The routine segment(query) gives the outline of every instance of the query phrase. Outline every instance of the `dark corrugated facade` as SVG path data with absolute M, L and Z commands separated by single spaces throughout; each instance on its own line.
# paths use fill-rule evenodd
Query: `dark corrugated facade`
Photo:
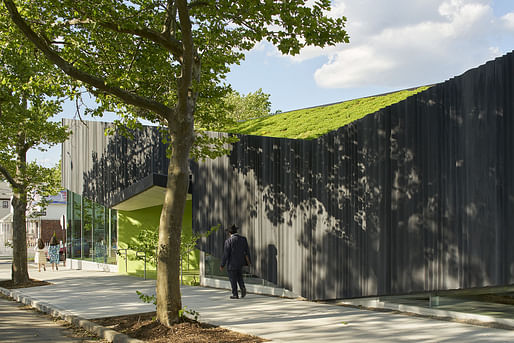
M 69 127 L 73 134 L 62 146 L 62 171 L 63 187 L 107 207 L 111 207 L 141 192 L 154 185 L 165 187 L 169 161 L 166 157 L 167 145 L 163 144 L 160 131 L 157 127 L 143 127 L 142 129 L 129 131 L 130 135 L 117 134 L 106 136 L 104 131 L 111 124 L 99 122 L 63 119 L 63 124 Z
M 230 156 L 196 163 L 193 169 L 193 228 L 200 232 L 216 224 L 226 226 L 235 223 L 242 227 L 242 233 L 248 237 L 255 260 L 252 273 L 310 299 L 331 299 L 514 284 L 514 117 L 514 57 L 512 53 L 485 64 L 315 140 L 307 141 L 241 135 Z M 220 258 L 224 235 L 219 231 L 203 244 L 204 250 Z

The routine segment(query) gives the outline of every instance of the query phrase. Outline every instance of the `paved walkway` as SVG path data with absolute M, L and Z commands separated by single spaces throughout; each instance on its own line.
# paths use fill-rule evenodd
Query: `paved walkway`
M 346 307 L 250 294 L 245 299 L 229 300 L 229 291 L 200 287 L 182 287 L 183 305 L 200 313 L 199 320 L 218 325 L 243 333 L 251 334 L 278 342 L 385 342 L 514 342 L 514 331 L 497 329 L 384 312 L 369 311 Z M 35 266 L 30 266 L 30 277 L 51 282 L 54 285 L 15 290 L 18 296 L 28 297 L 61 313 L 74 315 L 86 319 L 153 311 L 155 306 L 141 302 L 136 293 L 136 289 L 149 295 L 154 293 L 155 281 L 102 272 L 93 272 L 64 269 L 54 271 L 38 272 Z M 10 265 L 3 259 L 0 263 L 0 279 L 10 279 Z

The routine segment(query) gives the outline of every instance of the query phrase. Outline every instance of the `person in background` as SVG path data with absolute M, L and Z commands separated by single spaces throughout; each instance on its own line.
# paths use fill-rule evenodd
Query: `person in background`
M 43 268 L 45 272 L 46 270 L 46 250 L 45 245 L 42 239 L 40 238 L 39 237 L 36 247 L 35 261 L 38 265 L 38 270 L 40 273 L 41 269 L 41 265 Z
M 246 290 L 242 274 L 242 268 L 246 265 L 250 266 L 251 262 L 247 240 L 245 237 L 238 234 L 238 226 L 233 225 L 228 231 L 231 236 L 225 241 L 224 248 L 224 253 L 220 267 L 220 271 L 222 271 L 226 264 L 233 295 L 229 299 L 238 299 L 238 283 L 241 290 L 241 296 L 243 299 L 246 295 Z
M 48 251 L 50 263 L 52 267 L 52 270 L 54 270 L 54 266 L 56 270 L 58 270 L 59 258 L 59 243 L 57 240 L 55 232 L 50 241 Z
M 59 259 L 63 261 L 63 265 L 65 268 L 66 264 L 66 249 L 64 244 L 62 240 L 60 240 L 59 243 Z

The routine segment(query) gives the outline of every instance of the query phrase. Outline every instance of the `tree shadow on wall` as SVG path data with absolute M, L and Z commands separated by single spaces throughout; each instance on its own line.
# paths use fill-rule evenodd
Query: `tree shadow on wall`
M 310 299 L 342 298 L 480 286 L 501 282 L 505 261 L 498 260 L 498 254 L 486 254 L 479 244 L 484 244 L 493 250 L 505 249 L 498 240 L 498 230 L 489 230 L 490 222 L 501 228 L 505 214 L 497 212 L 498 196 L 505 198 L 509 194 L 493 192 L 502 176 L 497 167 L 499 162 L 489 155 L 475 156 L 473 149 L 493 151 L 499 144 L 496 137 L 498 114 L 492 113 L 488 116 L 472 108 L 482 108 L 485 100 L 461 95 L 463 85 L 444 83 L 312 141 L 306 141 L 242 135 L 229 157 L 207 162 L 197 169 L 198 179 L 208 184 L 204 195 L 198 194 L 199 215 L 205 214 L 208 219 L 202 222 L 241 223 L 257 255 L 268 255 L 267 246 L 275 245 L 277 264 L 276 280 L 278 285 L 295 290 Z M 276 277 L 264 256 L 255 267 L 256 274 L 270 281 Z M 489 135 L 480 134 L 480 127 L 489 129 Z M 211 252 L 216 253 L 216 245 L 210 245 Z M 463 106 L 463 99 L 472 103 Z M 468 141 L 472 135 L 477 141 Z
M 338 285 L 345 283 L 354 285 L 349 288 L 357 290 L 361 272 L 358 265 L 347 263 L 346 274 L 341 276 L 341 262 L 346 260 L 347 256 L 356 255 L 363 242 L 377 230 L 378 214 L 372 211 L 381 202 L 381 189 L 366 174 L 365 166 L 376 160 L 371 150 L 357 145 L 355 127 L 351 128 L 343 133 L 314 141 L 306 141 L 245 136 L 235 145 L 228 160 L 221 159 L 214 163 L 209 163 L 209 177 L 207 182 L 210 188 L 205 194 L 216 195 L 199 203 L 200 208 L 209 203 L 215 206 L 210 208 L 212 224 L 219 222 L 231 222 L 242 223 L 250 242 L 260 242 L 253 247 L 260 260 L 256 266 L 256 274 L 285 288 L 301 290 L 302 295 L 312 299 L 317 298 L 336 297 L 344 291 Z M 276 252 L 276 263 L 270 264 L 269 246 L 273 246 Z M 216 246 L 211 245 L 211 254 Z M 375 255 L 369 260 L 378 260 Z M 376 255 L 376 250 L 369 253 Z
M 99 137 L 100 142 L 92 142 L 84 147 L 85 151 L 82 157 L 86 159 L 91 155 L 91 162 L 73 163 L 73 165 L 91 166 L 83 171 L 83 186 L 82 195 L 106 207 L 110 207 L 143 190 L 141 187 L 148 187 L 153 185 L 154 180 L 148 180 L 155 175 L 161 175 L 165 182 L 169 160 L 166 156 L 167 145 L 162 143 L 162 136 L 157 127 L 144 127 L 138 130 L 132 130 L 129 138 L 119 133 L 110 136 L 104 137 L 105 126 L 89 124 L 89 128 L 81 127 L 86 132 L 81 136 Z M 145 185 L 140 183 L 146 179 Z

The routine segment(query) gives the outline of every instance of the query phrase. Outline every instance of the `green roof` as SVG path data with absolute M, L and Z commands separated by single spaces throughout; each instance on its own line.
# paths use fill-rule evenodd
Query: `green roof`
M 387 94 L 357 99 L 329 105 L 292 111 L 246 121 L 238 123 L 225 129 L 226 132 L 253 135 L 299 139 L 313 139 L 329 132 L 337 129 L 363 117 L 395 103 L 399 102 L 412 95 L 428 89 L 428 85 L 410 90 L 405 90 Z

